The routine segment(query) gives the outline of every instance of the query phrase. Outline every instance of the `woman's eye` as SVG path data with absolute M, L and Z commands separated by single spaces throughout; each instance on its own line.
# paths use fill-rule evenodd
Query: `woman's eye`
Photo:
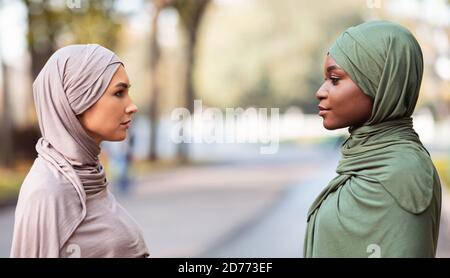
M 122 97 L 123 95 L 123 91 L 118 91 L 120 92 L 116 92 L 114 95 L 118 97 Z
M 337 84 L 339 80 L 339 78 L 335 77 L 330 77 L 330 79 L 333 85 L 337 85 Z

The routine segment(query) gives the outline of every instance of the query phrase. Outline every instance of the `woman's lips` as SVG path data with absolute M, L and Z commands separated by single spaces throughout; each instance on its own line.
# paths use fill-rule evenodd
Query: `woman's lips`
M 131 121 L 131 120 L 124 122 L 120 124 L 122 126 L 126 128 L 129 128 Z
M 318 107 L 319 109 L 319 116 L 325 115 L 330 109 L 328 109 L 324 107 L 319 105 Z

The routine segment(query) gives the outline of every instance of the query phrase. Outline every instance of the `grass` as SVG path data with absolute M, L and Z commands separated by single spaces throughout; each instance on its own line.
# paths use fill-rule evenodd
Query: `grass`
M 12 167 L 4 168 L 0 167 L 0 205 L 7 203 L 17 198 L 21 185 L 25 177 L 31 166 L 31 161 L 22 161 L 17 163 Z
M 440 155 L 433 158 L 433 161 L 441 179 L 449 191 L 450 191 L 450 159 L 449 155 Z

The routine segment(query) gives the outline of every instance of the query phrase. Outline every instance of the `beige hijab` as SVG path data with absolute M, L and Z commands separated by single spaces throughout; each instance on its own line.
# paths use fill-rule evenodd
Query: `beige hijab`
M 33 92 L 39 124 L 42 135 L 36 145 L 38 156 L 22 185 L 16 210 L 14 232 L 10 257 L 147 257 L 148 252 L 139 227 L 117 202 L 109 191 L 104 170 L 98 159 L 100 148 L 84 130 L 77 118 L 81 114 L 94 104 L 103 94 L 116 71 L 122 63 L 113 52 L 97 44 L 67 46 L 55 52 L 40 72 L 33 85 Z

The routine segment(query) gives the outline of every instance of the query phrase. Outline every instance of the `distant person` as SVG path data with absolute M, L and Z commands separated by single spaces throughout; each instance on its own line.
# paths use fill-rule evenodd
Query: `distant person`
M 304 246 L 304 257 L 434 257 L 436 253 L 440 220 L 441 202 L 441 187 L 438 174 L 427 151 L 414 130 L 411 117 L 417 101 L 423 72 L 423 59 L 420 46 L 412 34 L 402 26 L 385 21 L 372 21 L 347 29 L 337 40 L 326 55 L 324 65 L 325 81 L 316 93 L 324 127 L 330 130 L 349 127 L 350 136 L 343 144 L 341 150 L 342 156 L 336 171 L 338 176 L 333 179 L 312 204 L 307 217 L 308 222 Z
M 132 185 L 132 179 L 130 175 L 130 168 L 132 161 L 133 157 L 132 150 L 133 150 L 134 138 L 133 132 L 130 130 L 128 138 L 121 142 L 106 142 L 106 144 L 103 144 L 103 148 L 108 155 L 108 163 L 109 167 L 113 174 L 114 180 L 117 185 L 119 192 L 124 195 L 129 193 Z
M 132 161 L 133 157 L 132 154 L 132 150 L 134 142 L 134 135 L 130 134 L 129 138 L 125 143 L 124 147 L 122 151 L 120 159 L 122 160 L 123 166 L 118 176 L 118 182 L 120 191 L 124 194 L 126 194 L 129 192 L 131 184 L 132 184 L 132 180 L 130 176 L 130 168 Z
M 16 210 L 14 232 L 10 257 L 148 257 L 148 252 L 140 228 L 109 191 L 104 169 L 98 159 L 101 141 L 120 141 L 125 139 L 133 115 L 137 110 L 128 93 L 129 79 L 122 63 L 114 53 L 100 45 L 89 44 L 67 46 L 55 52 L 46 63 L 33 84 L 33 94 L 42 137 L 38 141 L 36 145 L 38 156 L 22 185 Z

